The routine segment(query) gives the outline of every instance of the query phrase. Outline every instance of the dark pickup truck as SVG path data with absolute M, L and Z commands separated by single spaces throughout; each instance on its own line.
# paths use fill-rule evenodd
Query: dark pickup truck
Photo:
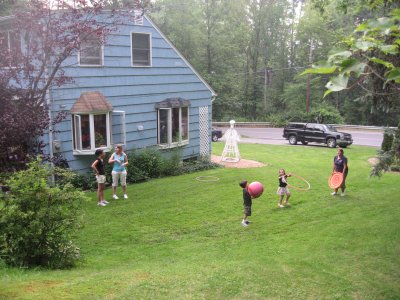
M 297 142 L 301 142 L 302 144 L 306 145 L 310 142 L 321 143 L 326 144 L 329 148 L 334 148 L 338 145 L 344 148 L 352 144 L 353 140 L 351 134 L 339 132 L 333 127 L 329 125 L 312 123 L 289 123 L 284 129 L 283 133 L 283 137 L 289 140 L 289 143 L 293 145 L 297 144 Z

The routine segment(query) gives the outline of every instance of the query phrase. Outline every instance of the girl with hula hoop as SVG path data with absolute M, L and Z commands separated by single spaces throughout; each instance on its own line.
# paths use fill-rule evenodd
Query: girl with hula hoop
M 279 186 L 277 192 L 278 195 L 280 195 L 280 200 L 278 204 L 278 205 L 280 208 L 284 208 L 283 201 L 284 196 L 286 195 L 286 199 L 285 204 L 286 206 L 290 206 L 288 199 L 290 198 L 291 194 L 287 186 L 288 185 L 287 181 L 287 177 L 291 177 L 291 174 L 286 174 L 284 169 L 280 169 L 279 172 Z

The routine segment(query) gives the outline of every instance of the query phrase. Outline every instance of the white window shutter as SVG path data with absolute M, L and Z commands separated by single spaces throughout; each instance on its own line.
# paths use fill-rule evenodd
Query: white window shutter
M 75 135 L 74 133 L 75 141 L 75 145 L 76 149 L 74 150 L 80 151 L 82 150 L 82 146 L 81 129 L 81 117 L 78 115 L 74 115 L 74 123 Z
M 112 111 L 111 126 L 112 145 L 113 144 L 119 144 L 126 145 L 126 126 L 125 115 L 125 111 Z

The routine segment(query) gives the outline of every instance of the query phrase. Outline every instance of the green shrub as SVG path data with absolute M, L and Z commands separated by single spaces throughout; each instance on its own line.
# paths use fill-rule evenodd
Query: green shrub
M 390 151 L 392 147 L 394 136 L 394 132 L 392 129 L 386 128 L 384 132 L 383 141 L 382 140 L 381 150 L 385 152 Z
M 397 163 L 400 163 L 400 123 L 399 123 L 397 128 L 394 134 L 392 145 L 391 151 L 392 149 L 394 157 L 394 158 Z
M 69 183 L 74 175 L 70 171 L 53 169 L 37 160 L 28 164 L 26 170 L 16 172 L 6 182 L 12 191 L 3 197 L 3 204 L 0 214 L 0 251 L 2 259 L 9 265 L 23 267 L 43 266 L 49 268 L 65 268 L 73 266 L 79 256 L 79 249 L 73 243 L 71 239 L 80 225 L 79 220 L 80 202 L 86 198 L 82 192 L 78 191 Z M 49 177 L 55 174 L 64 179 L 62 183 L 54 186 L 49 185 Z
M 390 168 L 391 171 L 396 172 L 400 172 L 400 165 L 392 165 Z
M 219 165 L 212 163 L 207 159 L 193 160 L 182 162 L 182 148 L 167 149 L 163 150 L 153 147 L 142 149 L 127 152 L 129 163 L 127 167 L 127 183 L 134 183 L 165 176 L 172 176 L 220 167 Z M 80 174 L 78 173 L 69 181 L 75 188 L 83 190 L 97 190 L 97 184 L 95 176 L 93 176 L 93 172 L 90 171 L 86 174 Z M 107 154 L 105 159 L 106 163 L 106 177 L 107 183 L 111 183 L 112 181 L 111 173 L 113 165 L 108 163 L 108 159 L 111 154 Z

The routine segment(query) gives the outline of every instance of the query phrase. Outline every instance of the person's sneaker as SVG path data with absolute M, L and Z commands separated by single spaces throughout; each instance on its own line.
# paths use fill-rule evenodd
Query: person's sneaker
M 113 197 L 113 199 L 118 200 L 120 198 L 118 196 L 114 194 Z
M 105 200 L 100 201 L 107 205 L 108 203 L 109 205 L 109 202 Z
M 342 192 L 341 195 L 342 197 L 346 196 L 345 192 Z
M 246 220 L 245 223 L 248 224 L 253 223 L 250 221 Z
M 128 199 L 128 195 L 126 194 L 124 194 L 124 199 Z
M 285 205 L 289 207 L 291 206 L 290 203 L 286 202 Z
M 331 194 L 332 196 L 336 196 L 338 194 L 336 192 L 332 192 Z
M 102 207 L 106 206 L 106 204 L 102 202 L 98 202 L 97 205 L 100 206 L 104 206 Z
M 280 208 L 284 208 L 284 205 L 280 204 L 279 205 Z
M 243 227 L 247 227 L 249 225 L 246 223 L 247 222 L 243 220 L 241 223 Z

